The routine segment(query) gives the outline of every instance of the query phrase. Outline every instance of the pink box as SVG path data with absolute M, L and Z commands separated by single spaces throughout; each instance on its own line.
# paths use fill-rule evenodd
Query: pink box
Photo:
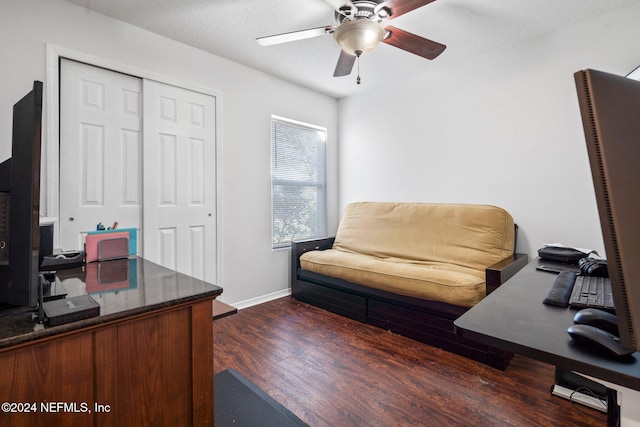
M 85 243 L 86 263 L 90 262 L 104 260 L 108 259 L 127 258 L 129 253 L 129 231 L 125 231 L 121 232 L 117 232 L 104 234 L 87 234 Z M 126 241 L 126 245 L 119 244 L 124 241 Z M 123 248 L 123 250 L 119 252 L 117 248 Z

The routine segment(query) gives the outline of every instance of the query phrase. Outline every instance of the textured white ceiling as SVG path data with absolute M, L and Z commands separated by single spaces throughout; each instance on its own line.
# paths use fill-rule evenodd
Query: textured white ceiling
M 467 56 L 476 55 L 498 47 L 516 43 L 640 2 L 634 0 L 439 0 L 392 20 L 392 25 L 446 45 L 446 51 L 432 62 L 385 44 L 381 44 L 361 58 L 360 69 L 362 84 L 356 85 L 356 66 L 351 76 L 332 78 L 340 50 L 331 35 L 266 47 L 261 46 L 254 40 L 258 37 L 334 24 L 333 9 L 325 0 L 67 0 L 81 6 L 231 60 L 336 97 L 341 97 L 376 88 L 393 81 L 403 80 L 409 76 L 429 72 L 433 67 Z

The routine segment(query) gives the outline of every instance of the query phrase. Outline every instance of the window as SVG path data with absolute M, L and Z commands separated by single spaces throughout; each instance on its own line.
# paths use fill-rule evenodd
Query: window
M 273 248 L 289 247 L 290 241 L 324 237 L 326 228 L 326 208 L 325 151 L 326 129 L 273 116 L 271 129 L 272 163 L 271 173 L 272 193 L 272 240 Z

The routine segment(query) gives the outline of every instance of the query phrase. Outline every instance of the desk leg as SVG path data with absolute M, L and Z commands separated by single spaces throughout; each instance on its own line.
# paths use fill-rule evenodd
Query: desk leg
M 607 427 L 620 427 L 620 408 L 618 404 L 617 395 L 617 391 L 607 387 L 607 392 L 606 390 L 608 408 L 607 415 Z
M 618 425 L 621 427 L 640 427 L 640 391 L 631 389 L 615 384 L 579 373 L 578 374 L 597 382 L 603 385 L 609 389 L 607 398 L 611 397 L 608 403 L 609 412 L 608 413 L 608 426 L 613 426 Z M 619 407 L 619 424 L 615 424 L 613 417 L 616 406 Z

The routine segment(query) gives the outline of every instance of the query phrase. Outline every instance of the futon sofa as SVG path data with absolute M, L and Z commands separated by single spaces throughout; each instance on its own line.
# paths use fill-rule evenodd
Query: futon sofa
M 500 369 L 505 369 L 513 355 L 507 352 L 463 339 L 455 333 L 453 321 L 528 263 L 527 255 L 514 253 L 517 229 L 510 214 L 503 209 L 486 205 L 370 202 L 359 202 L 347 205 L 335 237 L 293 242 L 291 254 L 291 282 L 293 298 L 363 322 L 378 326 L 386 329 L 474 359 Z

